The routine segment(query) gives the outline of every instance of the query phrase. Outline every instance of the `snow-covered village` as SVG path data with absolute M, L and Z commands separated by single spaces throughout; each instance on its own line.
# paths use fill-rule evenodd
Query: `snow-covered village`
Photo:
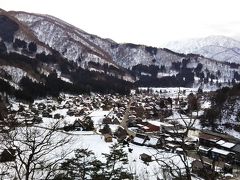
M 238 0 L 115 0 L 80 0 L 76 1 L 48 0 L 35 1 L 29 0 L 1 0 L 0 11 L 0 180 L 240 180 L 240 174 L 240 13 Z
M 203 178 L 206 172 L 209 176 L 223 178 L 232 178 L 238 176 L 240 163 L 239 150 L 239 132 L 232 130 L 233 136 L 227 131 L 231 128 L 223 129 L 223 133 L 212 133 L 210 126 L 205 126 L 201 119 L 206 117 L 206 110 L 211 107 L 210 94 L 199 89 L 185 88 L 140 88 L 136 90 L 132 90 L 130 95 L 107 94 L 105 95 L 94 93 L 90 95 L 77 95 L 62 94 L 57 98 L 36 99 L 31 105 L 11 100 L 7 109 L 10 113 L 8 115 L 9 122 L 2 121 L 0 126 L 2 139 L 0 161 L 2 179 L 23 178 L 27 174 L 37 179 L 44 177 L 50 179 L 67 178 L 69 173 L 78 173 L 80 179 L 106 179 L 167 179 L 182 178 L 187 176 L 198 179 Z M 102 162 L 98 167 L 96 161 Z

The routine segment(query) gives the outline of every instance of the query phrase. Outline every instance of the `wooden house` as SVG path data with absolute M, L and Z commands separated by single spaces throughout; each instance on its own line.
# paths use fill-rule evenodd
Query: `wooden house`
M 80 131 L 82 131 L 84 128 L 80 120 L 78 119 L 74 121 L 73 125 L 73 129 Z
M 204 133 L 200 133 L 199 136 L 199 144 L 205 146 L 210 147 L 214 147 L 216 146 L 216 142 L 217 142 L 222 139 L 219 137 Z
M 211 149 L 211 158 L 216 160 L 225 161 L 232 161 L 235 155 L 235 153 L 225 150 L 217 148 L 215 148 L 215 147 Z
M 113 134 L 119 139 L 117 140 L 121 140 L 120 141 L 124 139 L 128 136 L 128 135 L 127 131 L 123 128 L 122 127 L 118 127 L 117 131 Z

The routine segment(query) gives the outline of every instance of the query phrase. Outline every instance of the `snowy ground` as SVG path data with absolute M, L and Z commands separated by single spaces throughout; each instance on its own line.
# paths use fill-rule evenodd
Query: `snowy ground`
M 132 144 L 130 144 L 129 147 L 126 146 L 124 150 L 129 153 L 128 154 L 129 162 L 129 171 L 134 172 L 138 175 L 140 179 L 149 179 L 153 180 L 157 179 L 157 176 L 162 177 L 162 169 L 161 165 L 163 165 L 163 163 L 159 162 L 161 164 L 159 164 L 155 161 L 151 162 L 148 164 L 146 164 L 139 158 L 142 153 L 145 153 L 149 155 L 156 156 L 157 158 L 161 158 L 163 160 L 167 161 L 171 158 L 178 166 L 183 166 L 182 161 L 181 163 L 180 157 L 175 154 L 170 153 L 163 151 L 160 150 L 158 151 L 152 148 L 144 146 L 140 146 Z M 71 147 L 71 149 L 83 148 L 87 148 L 89 150 L 93 151 L 98 159 L 104 161 L 102 153 L 109 153 L 109 146 L 113 144 L 118 142 L 114 138 L 112 143 L 106 143 L 102 135 L 92 134 L 93 135 L 88 135 L 84 134 L 86 135 L 72 135 L 73 140 L 71 144 L 71 146 L 67 145 L 62 149 L 69 149 L 69 147 Z M 128 147 L 129 148 L 133 149 L 132 153 L 128 152 Z
M 101 108 L 87 111 L 87 116 L 91 117 L 94 123 L 94 125 L 97 131 L 96 132 L 90 131 L 74 131 L 68 132 L 58 131 L 55 141 L 56 141 L 66 136 L 66 135 L 72 139 L 70 143 L 63 146 L 60 151 L 68 151 L 70 152 L 76 149 L 83 148 L 93 151 L 96 156 L 99 160 L 104 160 L 102 153 L 109 153 L 109 148 L 112 144 L 118 142 L 114 138 L 112 143 L 106 143 L 103 136 L 96 133 L 102 126 L 102 120 L 108 116 L 112 116 L 113 110 L 103 111 Z M 155 161 L 146 164 L 139 158 L 142 153 L 145 153 L 153 157 L 155 156 L 161 159 L 166 162 L 171 159 L 182 168 L 182 164 L 180 158 L 177 154 L 173 154 L 165 151 L 158 151 L 152 148 L 145 146 L 140 146 L 131 144 L 123 149 L 128 153 L 129 163 L 129 170 L 137 174 L 141 180 L 148 179 L 154 180 L 158 177 L 162 178 L 163 175 L 162 168 L 163 163 L 158 163 Z M 69 108 L 60 108 L 53 111 L 51 115 L 59 114 L 64 117 L 60 119 L 48 118 L 43 118 L 43 123 L 36 125 L 45 128 L 50 127 L 53 123 L 59 122 L 60 128 L 67 124 L 73 124 L 74 121 L 79 118 L 80 119 L 84 117 L 71 116 L 67 115 Z M 165 98 L 169 97 L 174 98 L 178 97 L 179 95 L 184 98 L 186 98 L 191 92 L 195 93 L 197 90 L 197 88 L 183 88 L 182 87 L 178 88 L 152 88 L 154 92 Z M 188 124 L 194 120 L 194 127 L 201 130 L 201 127 L 199 119 L 192 119 L 185 115 L 180 115 L 173 104 L 173 115 L 172 115 L 165 119 L 170 123 L 172 121 L 176 121 L 180 124 L 184 125 Z M 34 103 L 41 103 L 55 105 L 59 105 L 56 101 L 46 100 L 38 100 Z M 204 101 L 201 105 L 202 108 L 209 108 L 211 104 L 209 101 Z M 13 103 L 12 110 L 19 110 L 19 103 Z M 109 125 L 114 133 L 119 126 L 120 125 Z M 229 130 L 228 133 L 240 138 L 240 134 Z M 59 106 L 63 106 L 67 101 L 63 101 Z M 89 105 L 92 102 L 86 98 L 85 102 L 89 101 Z M 198 114 L 199 115 L 203 114 L 203 111 L 199 111 Z M 73 107 L 80 110 L 83 107 Z M 192 117 L 196 117 L 196 112 L 194 112 Z M 74 155 L 73 151 L 68 157 L 70 157 Z M 133 151 L 129 153 L 129 148 L 133 149 Z M 66 95 L 66 99 L 70 97 L 69 95 Z M 179 92 L 179 88 L 180 90 L 180 95 Z
M 97 111 L 94 111 L 88 115 L 93 121 L 95 125 L 97 125 L 102 124 L 102 120 L 105 119 L 103 118 L 109 115 L 111 111 L 95 110 Z

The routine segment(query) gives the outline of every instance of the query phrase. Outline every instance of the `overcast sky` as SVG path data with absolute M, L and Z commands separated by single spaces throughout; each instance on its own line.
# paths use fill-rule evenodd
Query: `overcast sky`
M 18 10 L 53 15 L 76 26 L 85 31 L 106 38 L 110 38 L 118 42 L 128 42 L 151 45 L 159 47 L 166 43 L 166 42 L 191 38 L 203 37 L 211 35 L 224 35 L 234 37 L 240 37 L 240 0 L 0 0 L 0 8 L 7 10 Z

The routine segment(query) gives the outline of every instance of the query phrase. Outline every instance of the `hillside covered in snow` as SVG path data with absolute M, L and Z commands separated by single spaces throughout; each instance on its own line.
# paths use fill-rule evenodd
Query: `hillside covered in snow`
M 92 91 L 97 92 L 106 93 L 117 92 L 123 94 L 128 94 L 130 89 L 138 86 L 163 87 L 174 87 L 178 86 L 191 87 L 220 87 L 224 85 L 230 85 L 240 80 L 239 70 L 240 66 L 235 63 L 221 62 L 199 55 L 177 53 L 165 48 L 159 48 L 128 43 L 122 44 L 117 43 L 109 39 L 104 39 L 95 35 L 90 34 L 59 19 L 51 16 L 24 12 L 13 11 L 7 12 L 0 9 L 0 79 L 3 87 L 1 91 L 8 91 L 8 93 L 19 96 L 27 96 L 34 94 L 33 98 L 46 95 L 46 94 L 57 95 L 61 92 L 81 93 L 83 92 L 88 93 Z M 224 41 L 221 43 L 228 43 Z
M 166 47 L 174 51 L 181 53 L 190 53 L 199 54 L 204 56 L 208 58 L 214 59 L 218 61 L 234 63 L 240 64 L 240 43 L 239 41 L 229 37 L 223 36 L 208 36 L 208 37 L 196 39 L 191 39 L 183 41 L 180 41 L 170 42 L 166 44 Z

